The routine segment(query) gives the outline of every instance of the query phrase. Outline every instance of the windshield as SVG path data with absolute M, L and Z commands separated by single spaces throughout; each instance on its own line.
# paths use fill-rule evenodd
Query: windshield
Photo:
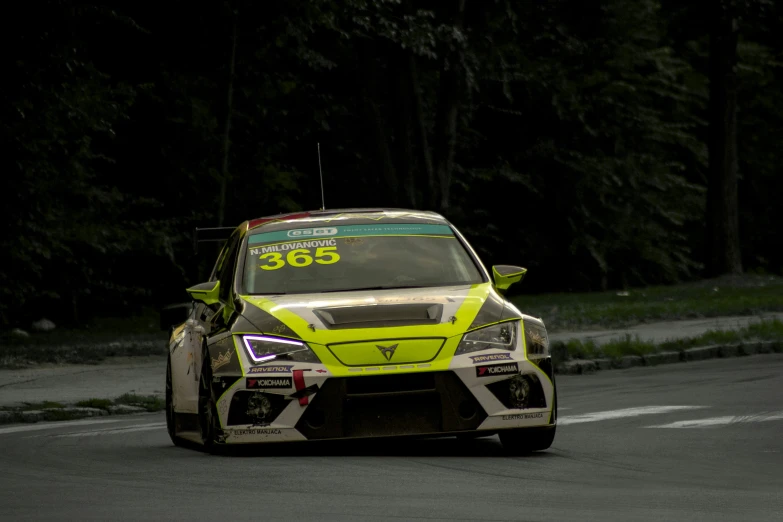
M 372 225 L 349 225 L 311 228 L 252 234 L 248 239 L 243 281 L 244 292 L 248 294 L 282 294 L 434 286 L 445 286 L 483 283 L 482 276 L 468 253 L 448 225 L 418 224 Z

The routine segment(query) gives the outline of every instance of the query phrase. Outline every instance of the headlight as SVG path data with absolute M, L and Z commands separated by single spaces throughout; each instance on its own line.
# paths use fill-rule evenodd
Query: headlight
M 320 361 L 313 351 L 304 342 L 282 338 L 263 335 L 243 335 L 243 341 L 249 355 L 253 362 L 258 364 L 274 360 L 284 360 L 301 362 L 320 363 Z
M 526 352 L 528 358 L 541 358 L 550 356 L 550 353 L 547 333 L 545 328 L 536 324 L 525 323 L 524 328 L 525 332 Z
M 457 348 L 455 355 L 459 355 L 479 351 L 491 349 L 499 349 L 511 351 L 515 350 L 517 345 L 517 337 L 518 321 L 511 321 L 478 329 L 465 334 Z

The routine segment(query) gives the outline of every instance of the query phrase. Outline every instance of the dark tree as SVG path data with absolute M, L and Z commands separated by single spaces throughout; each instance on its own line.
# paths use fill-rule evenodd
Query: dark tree
M 706 262 L 708 274 L 714 276 L 731 273 L 742 273 L 742 265 L 739 234 L 738 201 L 737 118 L 737 88 L 736 71 L 739 24 L 732 0 L 720 1 L 711 11 L 710 21 L 709 77 L 710 83 L 709 122 L 709 135 L 708 139 L 709 159 L 707 202 L 707 253 Z

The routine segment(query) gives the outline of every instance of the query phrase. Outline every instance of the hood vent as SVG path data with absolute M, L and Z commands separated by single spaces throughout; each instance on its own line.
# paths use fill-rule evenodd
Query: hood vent
M 346 306 L 316 309 L 312 310 L 327 329 L 366 328 L 423 325 L 434 325 L 440 323 L 443 311 L 443 304 L 419 303 L 411 303 L 407 304 Z

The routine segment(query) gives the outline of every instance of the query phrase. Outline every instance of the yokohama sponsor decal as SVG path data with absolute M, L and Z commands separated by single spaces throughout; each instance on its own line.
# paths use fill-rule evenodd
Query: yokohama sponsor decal
M 475 356 L 471 356 L 470 358 L 474 364 L 484 363 L 502 360 L 512 360 L 511 354 L 501 353 L 496 354 L 488 354 Z
M 259 378 L 246 378 L 246 389 L 288 388 L 293 388 L 292 378 L 288 377 L 263 377 Z
M 518 374 L 519 370 L 517 363 L 511 363 L 507 364 L 502 364 L 476 367 L 476 377 L 487 377 L 494 376 Z

